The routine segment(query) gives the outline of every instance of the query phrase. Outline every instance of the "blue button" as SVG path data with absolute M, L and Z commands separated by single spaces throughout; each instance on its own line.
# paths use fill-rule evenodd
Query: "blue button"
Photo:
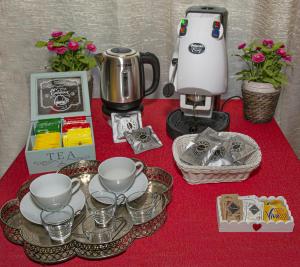
M 219 38 L 219 29 L 213 29 L 212 33 L 212 37 L 217 38 Z

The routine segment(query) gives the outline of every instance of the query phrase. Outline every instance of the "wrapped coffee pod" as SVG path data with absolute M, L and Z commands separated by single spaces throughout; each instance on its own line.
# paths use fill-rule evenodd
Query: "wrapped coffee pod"
M 111 116 L 111 121 L 113 132 L 113 139 L 115 143 L 126 142 L 126 140 L 124 134 L 126 132 L 130 132 L 137 129 L 142 128 L 142 124 L 141 113 L 138 111 L 131 111 L 133 112 L 123 113 L 112 113 Z
M 134 151 L 135 155 L 143 152 L 149 150 L 161 147 L 162 146 L 162 142 L 160 140 L 154 132 L 151 126 L 146 126 L 146 127 L 135 130 L 131 132 L 125 132 L 124 134 L 127 141 L 131 146 Z
M 204 166 L 208 164 L 210 159 L 221 145 L 221 144 L 222 143 L 213 141 L 204 136 L 199 135 L 191 146 L 186 149 L 180 157 L 181 160 L 189 164 L 194 165 L 199 165 Z

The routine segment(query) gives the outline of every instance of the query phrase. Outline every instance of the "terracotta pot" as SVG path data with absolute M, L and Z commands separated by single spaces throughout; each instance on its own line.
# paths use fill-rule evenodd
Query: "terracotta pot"
M 280 93 L 280 89 L 275 89 L 272 84 L 266 83 L 250 82 L 246 81 L 243 85 L 242 91 L 243 99 L 243 103 L 244 117 L 248 120 L 255 123 L 260 123 L 269 122 L 273 117 L 275 112 L 279 97 Z

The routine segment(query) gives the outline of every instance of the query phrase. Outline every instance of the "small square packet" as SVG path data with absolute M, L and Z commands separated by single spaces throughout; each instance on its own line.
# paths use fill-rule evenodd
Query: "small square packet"
M 191 165 L 195 165 L 206 166 L 211 158 L 217 150 L 220 147 L 221 143 L 213 141 L 204 136 L 200 135 L 198 135 L 195 139 L 193 144 L 186 149 L 180 156 L 180 159 L 185 162 Z
M 137 129 L 130 132 L 124 132 L 125 137 L 127 141 L 131 146 L 134 151 L 135 155 L 143 152 L 149 150 L 161 147 L 162 146 L 162 142 L 160 140 L 154 132 L 151 126 L 145 126 L 147 127 Z
M 207 164 L 207 166 L 229 166 L 233 165 L 233 159 L 229 149 L 230 145 L 229 143 L 225 141 L 226 142 L 222 142 L 216 150 L 214 150 L 213 154 L 209 160 L 209 161 Z
M 258 222 L 262 220 L 263 218 L 263 203 L 258 200 L 257 196 L 253 195 L 251 196 L 239 196 L 239 200 L 240 198 L 243 202 L 244 212 L 244 218 L 243 220 L 247 222 Z
M 123 113 L 112 113 L 111 116 L 111 121 L 113 132 L 113 139 L 115 143 L 126 142 L 125 135 L 124 137 L 124 132 L 130 132 L 137 129 L 142 128 L 142 124 L 141 113 L 138 111 L 131 111 L 133 112 Z
M 253 153 L 256 151 L 256 147 L 255 147 L 251 144 L 245 140 L 238 136 L 233 136 L 235 137 L 230 138 L 229 142 L 230 144 L 230 152 L 232 156 L 233 160 L 233 162 L 237 165 L 241 165 L 245 164 L 246 159 Z
M 230 221 L 239 221 L 243 220 L 243 201 L 239 199 L 237 194 L 229 194 L 225 195 L 222 195 L 221 198 L 221 204 L 220 202 L 221 207 L 221 211 L 223 220 Z

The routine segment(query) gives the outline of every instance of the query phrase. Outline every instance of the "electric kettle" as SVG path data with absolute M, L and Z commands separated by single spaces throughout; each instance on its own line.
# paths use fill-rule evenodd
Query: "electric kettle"
M 158 58 L 150 52 L 142 53 L 129 48 L 119 47 L 109 49 L 102 53 L 95 55 L 96 60 L 100 70 L 100 93 L 103 104 L 102 109 L 105 114 L 110 115 L 111 112 L 123 112 L 137 109 L 141 109 L 143 98 L 155 92 L 158 86 L 160 78 L 160 66 Z M 144 67 L 145 63 L 151 65 L 153 73 L 152 83 L 148 89 L 145 89 L 145 80 Z

